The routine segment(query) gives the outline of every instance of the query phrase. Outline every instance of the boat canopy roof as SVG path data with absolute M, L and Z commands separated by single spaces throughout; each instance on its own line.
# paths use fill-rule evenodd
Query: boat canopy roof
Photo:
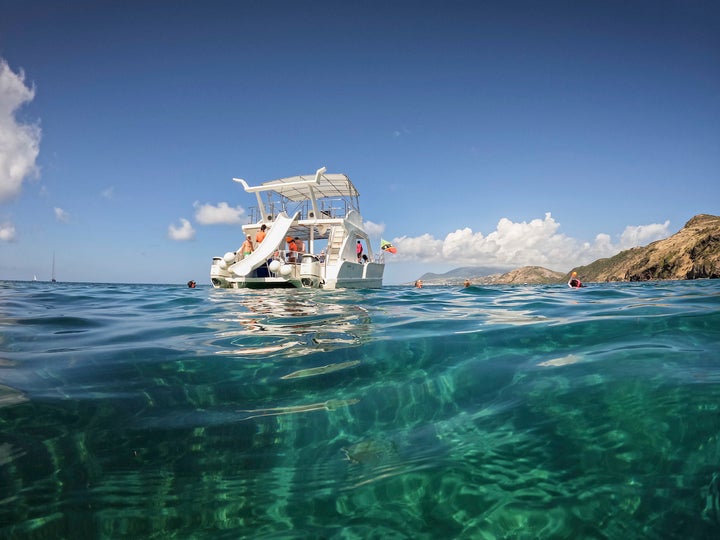
M 250 186 L 244 179 L 234 178 L 235 181 L 242 184 L 246 192 L 256 194 L 258 217 L 264 221 L 272 221 L 272 216 L 284 211 L 290 215 L 300 211 L 299 220 L 310 219 L 317 220 L 321 215 L 325 219 L 331 219 L 348 215 L 351 210 L 359 211 L 359 193 L 346 174 L 327 174 L 324 166 L 313 174 L 295 176 L 268 181 L 256 186 Z M 255 211 L 251 208 L 251 220 L 255 219 Z M 266 201 L 261 197 L 264 192 Z
M 318 175 L 314 173 L 309 175 L 301 175 L 269 181 L 262 184 L 256 188 L 250 188 L 251 190 L 266 191 L 273 191 L 292 202 L 298 202 L 311 199 L 311 187 L 316 198 L 329 198 L 348 197 L 355 198 L 360 195 L 346 174 L 322 174 Z

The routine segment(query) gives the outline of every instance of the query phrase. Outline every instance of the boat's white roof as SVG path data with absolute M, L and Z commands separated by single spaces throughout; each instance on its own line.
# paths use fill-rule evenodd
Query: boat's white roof
M 301 175 L 269 181 L 262 184 L 263 191 L 271 190 L 292 201 L 303 201 L 310 198 L 310 188 L 312 187 L 316 198 L 358 197 L 359 193 L 346 174 L 321 174 L 316 184 L 316 173 L 307 175 Z

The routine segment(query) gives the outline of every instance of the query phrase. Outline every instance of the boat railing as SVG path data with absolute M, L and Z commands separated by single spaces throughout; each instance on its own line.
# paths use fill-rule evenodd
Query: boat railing
M 300 264 L 303 255 L 309 254 L 314 256 L 323 266 L 327 265 L 329 258 L 325 248 L 318 254 L 302 251 L 296 251 L 285 249 L 283 250 L 277 250 L 268 258 L 267 262 L 268 266 L 272 261 L 276 260 L 283 264 Z M 385 262 L 384 252 L 381 252 L 373 254 L 372 262 L 381 263 Z M 222 257 L 213 257 L 212 266 L 222 267 L 224 263 Z M 243 256 L 236 260 L 242 260 Z
M 282 264 L 300 264 L 302 256 L 307 253 L 305 252 L 289 250 L 278 250 L 274 252 L 271 258 L 268 259 L 268 264 L 275 260 L 279 261 Z
M 298 220 L 327 219 L 339 219 L 343 218 L 352 210 L 358 210 L 349 201 L 343 198 L 325 198 L 317 201 L 319 215 L 315 215 L 310 201 L 303 201 L 295 203 L 289 200 L 277 201 L 266 203 L 265 208 L 268 215 L 264 216 L 262 215 L 258 206 L 253 206 L 249 207 L 250 219 L 250 223 L 258 223 L 261 221 L 274 221 L 274 217 L 283 212 L 290 216 L 299 211 Z

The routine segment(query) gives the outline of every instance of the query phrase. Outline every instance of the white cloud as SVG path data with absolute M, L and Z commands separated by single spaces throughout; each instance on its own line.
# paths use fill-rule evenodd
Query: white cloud
M 655 224 L 635 226 L 627 226 L 621 236 L 620 243 L 622 249 L 627 249 L 647 244 L 660 239 L 666 238 L 670 236 L 669 229 L 669 220 L 662 224 Z
M 114 198 L 115 193 L 115 189 L 114 186 L 111 186 L 101 191 L 101 197 L 109 200 Z
M 366 231 L 370 237 L 375 237 L 379 238 L 384 233 L 385 229 L 385 224 L 377 224 L 369 220 L 365 220 L 363 224 Z
M 168 226 L 168 234 L 169 238 L 173 240 L 182 241 L 193 240 L 195 237 L 195 231 L 192 226 L 190 222 L 186 218 L 181 218 L 180 221 L 181 222 L 180 226 L 176 226 L 172 224 Z
M 203 225 L 222 224 L 244 224 L 248 222 L 248 218 L 245 215 L 245 211 L 241 206 L 231 207 L 225 202 L 221 202 L 216 206 L 209 204 L 201 204 L 195 201 L 194 206 L 196 209 L 195 214 L 195 218 L 198 223 Z
M 442 260 L 442 252 L 443 240 L 437 240 L 429 234 L 426 233 L 419 237 L 412 238 L 403 236 L 390 241 L 398 250 L 399 260 L 406 259 L 426 261 L 438 261 Z
M 70 216 L 66 211 L 61 208 L 55 206 L 54 211 L 56 220 L 62 222 L 69 222 L 70 220 Z
M 0 241 L 8 242 L 12 242 L 15 238 L 16 234 L 15 228 L 13 224 L 9 222 L 4 223 L 0 224 Z
M 412 238 L 406 237 L 393 238 L 391 242 L 398 248 L 397 261 L 442 262 L 459 266 L 482 266 L 502 269 L 515 268 L 528 265 L 536 265 L 559 271 L 565 271 L 573 267 L 591 262 L 597 259 L 611 256 L 623 250 L 669 236 L 669 223 L 626 227 L 617 243 L 613 243 L 609 235 L 602 233 L 597 235 L 593 243 L 579 241 L 560 232 L 560 224 L 547 212 L 543 219 L 534 219 L 529 222 L 514 222 L 506 218 L 499 220 L 496 230 L 486 236 L 469 228 L 459 229 L 448 234 L 441 240 L 427 234 Z
M 25 103 L 32 101 L 35 93 L 34 88 L 27 87 L 24 82 L 24 74 L 21 69 L 17 74 L 12 71 L 5 60 L 0 57 L 0 201 L 8 199 L 19 194 L 23 182 L 26 178 L 37 176 L 38 172 L 36 162 L 39 152 L 41 133 L 39 126 L 33 125 L 19 124 L 15 118 L 16 111 Z

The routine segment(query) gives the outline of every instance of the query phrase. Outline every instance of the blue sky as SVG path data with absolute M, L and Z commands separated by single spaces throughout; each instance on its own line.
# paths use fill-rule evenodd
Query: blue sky
M 477 265 L 501 270 L 534 264 L 561 271 L 673 234 L 697 213 L 720 214 L 720 3 L 711 0 L 394 2 L 156 1 L 0 1 L 0 279 L 49 279 L 53 252 L 59 281 L 183 283 L 190 279 L 208 283 L 211 258 L 237 248 L 249 206 L 255 202 L 232 178 L 242 177 L 252 185 L 280 177 L 311 173 L 321 167 L 349 175 L 361 193 L 361 211 L 373 230 L 399 247 L 386 268 L 386 284 L 409 282 L 424 273 Z

